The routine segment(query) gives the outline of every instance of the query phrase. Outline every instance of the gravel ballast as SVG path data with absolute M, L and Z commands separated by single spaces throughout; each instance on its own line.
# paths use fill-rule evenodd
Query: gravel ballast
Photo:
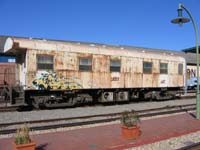
M 174 100 L 155 102 L 151 102 L 133 103 L 120 105 L 114 104 L 116 105 L 102 106 L 92 106 L 71 108 L 59 109 L 44 110 L 36 111 L 15 112 L 10 112 L 0 113 L 0 123 L 23 122 L 24 120 L 24 122 L 34 120 L 40 120 L 56 118 L 61 118 L 74 117 L 85 116 L 102 114 L 113 113 L 118 113 L 127 110 L 140 110 L 156 108 L 168 106 L 182 105 L 187 104 L 195 104 L 195 100 L 194 98 L 192 99 L 188 99 Z

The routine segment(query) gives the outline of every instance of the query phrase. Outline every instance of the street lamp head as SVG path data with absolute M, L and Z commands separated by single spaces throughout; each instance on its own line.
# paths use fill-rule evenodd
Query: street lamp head
M 186 23 L 190 21 L 190 19 L 186 18 L 185 19 L 182 15 L 182 8 L 180 8 L 176 11 L 178 11 L 178 18 L 176 18 L 172 20 L 171 19 L 171 23 L 182 25 L 184 23 Z

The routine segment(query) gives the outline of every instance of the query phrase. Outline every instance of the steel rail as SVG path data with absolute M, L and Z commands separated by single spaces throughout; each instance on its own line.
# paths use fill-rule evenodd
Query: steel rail
M 177 149 L 178 150 L 200 150 L 200 142 L 196 143 L 194 143 L 190 145 Z
M 10 106 L 0 107 L 0 113 L 9 112 L 21 111 L 19 112 L 23 111 L 30 111 L 34 110 L 41 111 L 40 109 L 36 109 L 29 106 L 24 106 L 26 105 L 22 106 Z M 187 96 L 182 96 L 174 100 L 184 99 L 188 99 L 193 98 L 196 96 L 189 95 Z M 134 103 L 134 101 L 130 101 L 130 103 Z M 142 102 L 144 102 L 143 100 Z M 66 108 L 67 110 L 67 107 Z
M 16 129 L 9 129 L 3 130 L 3 127 L 7 126 L 16 125 L 27 123 L 28 124 L 39 123 L 56 122 L 65 120 L 81 119 L 85 119 L 99 117 L 112 117 L 114 118 L 109 118 L 93 120 L 89 120 L 77 122 L 67 123 L 54 124 L 31 127 L 29 128 L 34 131 L 42 130 L 46 130 L 59 128 L 70 127 L 86 125 L 93 124 L 109 122 L 115 121 L 120 119 L 121 111 L 120 113 L 104 114 L 87 116 L 77 117 L 66 118 L 62 118 L 43 120 L 39 120 L 24 122 L 6 123 L 0 124 L 0 129 L 1 127 L 0 134 L 8 134 L 15 133 L 16 131 Z M 149 117 L 161 115 L 171 114 L 183 112 L 191 111 L 195 110 L 195 107 L 191 107 L 194 104 L 189 104 L 187 105 L 171 106 L 153 109 L 144 110 L 136 111 L 140 115 L 138 116 L 142 118 L 146 117 Z M 151 112 L 154 111 L 160 111 L 158 110 L 163 110 L 159 112 Z M 185 107 L 189 107 L 191 108 L 183 108 Z M 171 109 L 176 109 L 174 110 L 169 110 Z M 166 110 L 166 111 L 162 111 L 164 110 Z
M 17 106 L 8 106 L 4 107 L 0 107 L 0 113 L 3 112 L 10 112 L 17 111 L 19 107 Z
M 28 124 L 41 123 L 52 122 L 63 121 L 79 119 L 85 119 L 99 117 L 103 117 L 114 116 L 121 115 L 122 112 L 118 112 L 118 113 L 100 114 L 96 115 L 83 116 L 73 117 L 56 118 L 50 119 L 37 120 L 25 121 L 14 122 L 6 123 L 2 123 L 1 122 L 0 127 L 6 126 L 17 125 L 26 123 Z M 147 112 L 158 111 L 178 108 L 181 109 L 185 108 L 183 107 L 187 107 L 194 106 L 195 108 L 195 104 L 187 104 L 183 105 L 169 106 L 168 106 L 156 108 L 142 110 L 138 110 L 135 112 L 139 113 L 143 113 Z

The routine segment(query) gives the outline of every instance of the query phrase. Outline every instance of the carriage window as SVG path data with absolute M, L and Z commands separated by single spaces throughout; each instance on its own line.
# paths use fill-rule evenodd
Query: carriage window
M 168 72 L 168 64 L 166 63 L 160 63 L 160 74 L 167 74 Z
M 152 73 L 152 62 L 143 62 L 143 73 L 150 74 Z
M 110 60 L 110 72 L 120 72 L 121 64 L 120 60 Z
M 45 55 L 37 55 L 37 69 L 40 70 L 53 70 L 53 56 Z
M 178 67 L 178 74 L 181 75 L 183 74 L 183 64 L 179 64 Z
M 79 61 L 79 70 L 82 71 L 92 71 L 92 58 L 80 58 Z

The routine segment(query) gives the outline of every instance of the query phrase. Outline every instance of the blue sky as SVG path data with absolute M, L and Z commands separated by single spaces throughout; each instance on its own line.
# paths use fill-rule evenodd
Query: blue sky
M 1 20 L 0 29 L 0 35 L 4 35 L 26 37 L 51 39 L 76 41 L 91 42 L 118 45 L 125 45 L 142 47 L 163 49 L 176 50 L 180 50 L 195 46 L 195 35 L 192 22 L 185 24 L 181 27 L 170 23 L 171 19 L 177 17 L 177 13 L 178 3 L 182 3 L 185 7 L 189 9 L 193 16 L 197 24 L 198 30 L 200 25 L 200 0 L 0 0 L 0 16 Z M 184 11 L 184 17 L 189 17 Z

